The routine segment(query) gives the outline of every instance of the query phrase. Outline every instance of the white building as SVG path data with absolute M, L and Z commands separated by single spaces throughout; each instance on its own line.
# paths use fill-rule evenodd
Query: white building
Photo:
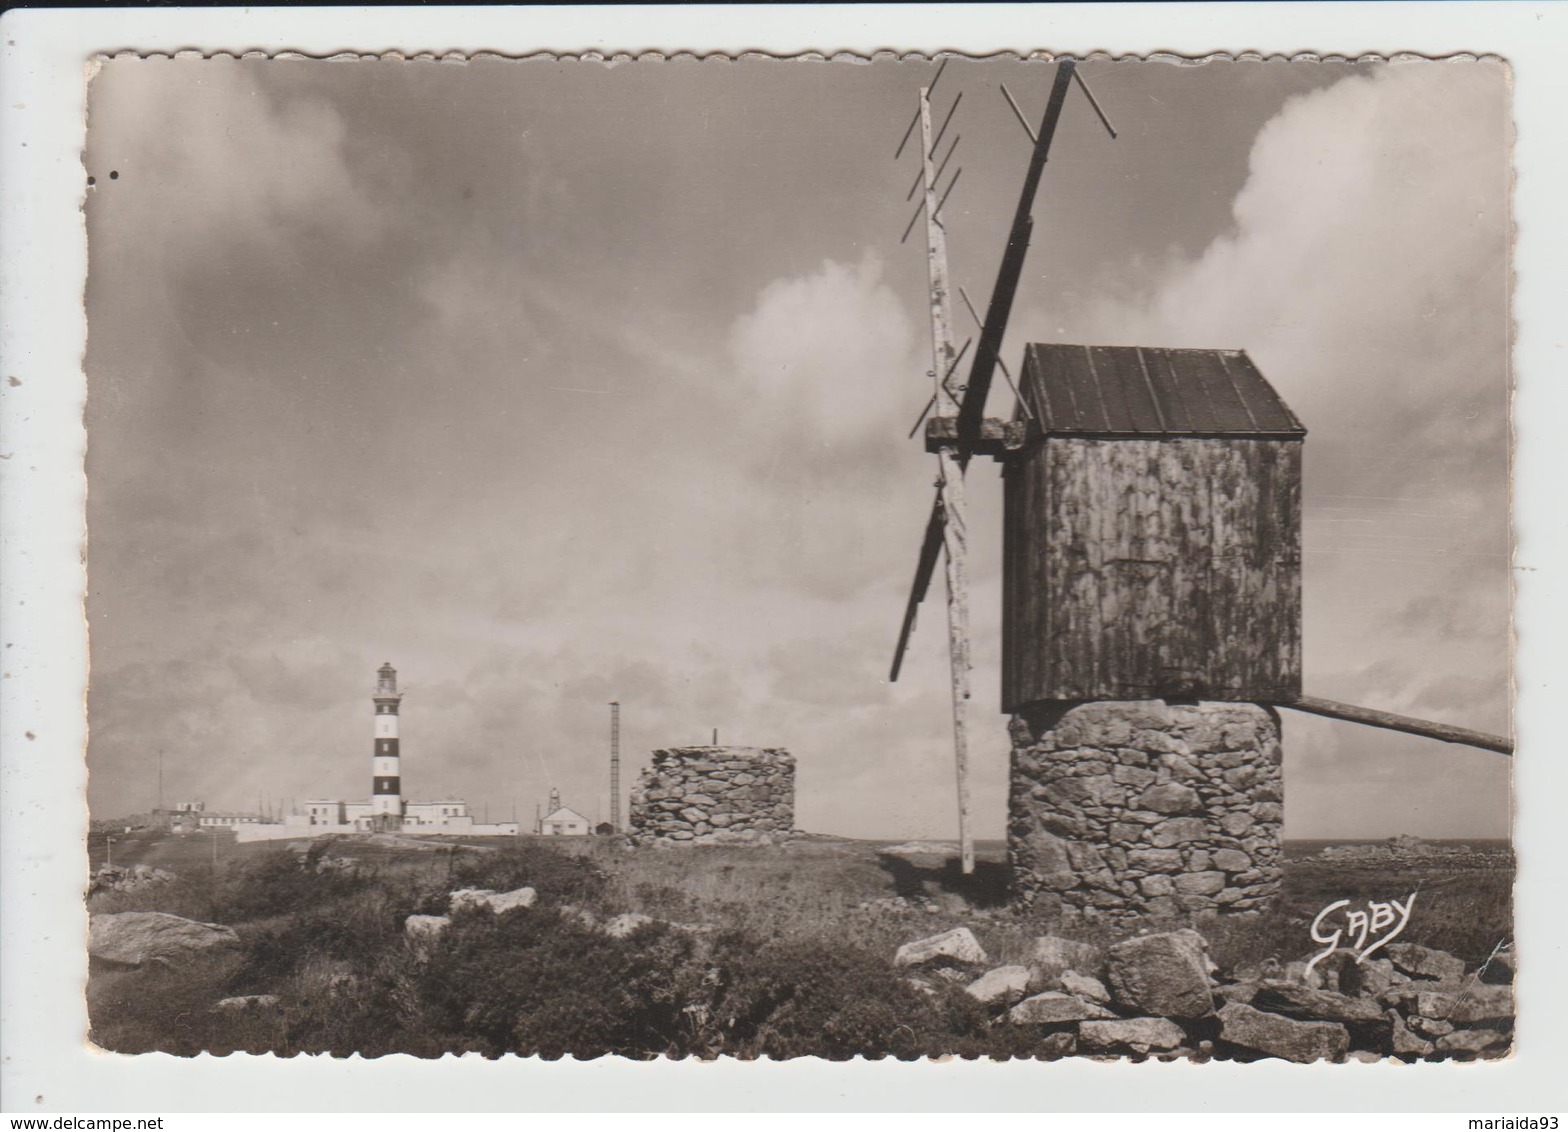
M 593 830 L 588 818 L 561 804 L 559 791 L 552 788 L 549 801 L 549 813 L 538 822 L 537 833 L 547 836 L 588 836 Z
M 397 828 L 402 832 L 470 832 L 474 823 L 467 802 L 459 799 L 428 802 L 411 802 L 399 799 L 401 812 Z M 304 823 L 310 826 L 346 827 L 361 831 L 369 830 L 391 823 L 379 822 L 375 802 L 353 802 L 317 799 L 305 802 Z
M 544 835 L 563 836 L 585 836 L 591 834 L 591 824 L 587 818 L 566 807 L 561 807 L 541 820 L 539 832 Z
M 266 822 L 262 815 L 254 813 L 212 811 L 200 811 L 198 820 L 201 828 L 236 828 L 241 826 L 262 824 Z

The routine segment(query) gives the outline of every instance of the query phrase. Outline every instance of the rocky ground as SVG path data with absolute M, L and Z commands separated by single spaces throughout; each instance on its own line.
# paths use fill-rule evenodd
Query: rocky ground
M 1270 1057 L 1299 1062 L 1383 1059 L 1422 1060 L 1496 1058 L 1509 1052 L 1513 1020 L 1512 953 L 1500 950 L 1481 970 L 1468 972 L 1457 957 L 1412 943 L 1390 944 L 1387 955 L 1358 962 L 1350 952 L 1337 952 L 1310 972 L 1306 961 L 1252 963 L 1221 972 L 1209 958 L 1207 941 L 1193 929 L 1136 936 L 1105 948 L 1056 936 L 1039 936 L 1027 963 L 993 966 L 967 926 L 901 946 L 893 963 L 909 970 L 911 983 L 934 995 L 945 983 L 962 982 L 965 993 L 994 1012 L 994 1024 L 1035 1027 L 1055 1053 L 1253 1060 Z
M 110 1049 L 407 1052 L 623 1052 L 630 1056 L 1091 1056 L 1217 1059 L 1483 1059 L 1506 1055 L 1512 1042 L 1511 863 L 1449 868 L 1449 855 L 1369 856 L 1367 865 L 1347 867 L 1310 849 L 1287 862 L 1284 897 L 1267 915 L 1124 927 L 1046 917 L 1009 902 L 1001 845 L 982 844 L 977 872 L 963 875 L 947 842 L 874 843 L 795 834 L 775 846 L 630 847 L 612 838 L 406 847 L 367 837 L 236 848 L 218 863 L 149 841 L 145 861 L 100 869 L 91 879 L 90 1007 L 94 1040 Z M 1340 951 L 1309 970 L 1312 918 L 1332 901 L 1404 899 L 1420 891 L 1402 938 L 1359 964 Z

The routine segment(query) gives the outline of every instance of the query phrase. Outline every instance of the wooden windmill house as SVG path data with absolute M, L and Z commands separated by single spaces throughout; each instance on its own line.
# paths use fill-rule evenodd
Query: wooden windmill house
M 959 176 L 939 186 L 957 138 L 939 163 L 936 151 L 953 111 L 933 137 L 929 86 L 904 141 L 920 126 L 931 313 L 935 388 L 924 414 L 927 450 L 939 456 L 938 485 L 890 673 L 896 681 L 915 619 L 940 559 L 945 559 L 962 867 L 973 870 L 966 775 L 969 668 L 964 472 L 975 455 L 990 455 L 1005 464 L 1002 707 L 1030 734 L 1014 734 L 1014 798 L 1009 840 L 1015 871 L 1027 864 L 1048 890 L 1080 889 L 1095 908 L 1111 907 L 1110 890 L 1139 889 L 1119 841 L 1136 824 L 1112 819 L 1127 812 L 1140 814 L 1151 849 L 1181 852 L 1190 902 L 1169 910 L 1154 897 L 1153 911 L 1187 910 L 1202 901 L 1246 907 L 1276 874 L 1282 791 L 1276 705 L 1508 753 L 1513 745 L 1504 738 L 1305 696 L 1302 692 L 1302 456 L 1306 430 L 1244 352 L 1032 343 L 1025 350 L 1011 421 L 983 415 L 994 372 L 1013 379 L 1000 354 L 1033 228 L 1032 207 L 1069 88 L 1076 82 L 1113 139 L 1115 132 L 1070 59 L 1058 62 L 1048 105 L 1036 130 L 1004 86 L 1001 90 L 1034 146 L 1001 265 L 983 321 L 959 288 L 980 333 L 966 381 L 956 372 L 970 345 L 954 349 L 942 206 Z M 1115 743 L 1163 728 L 1154 750 L 1186 750 L 1194 784 L 1171 783 Z M 1045 780 L 1016 774 L 1070 738 L 1085 750 L 1075 766 L 1058 756 Z M 1099 705 L 1056 735 L 1057 724 L 1080 705 Z M 1229 873 L 1207 867 L 1215 852 L 1237 866 Z M 1154 710 L 1116 705 L 1165 704 Z
M 1305 429 L 1244 353 L 1220 350 L 1178 350 L 1033 344 L 1026 349 L 1021 387 L 1030 414 L 1019 413 L 1028 439 L 1006 459 L 1005 490 L 1002 709 L 1014 713 L 1035 702 L 1175 698 L 1288 703 L 1301 693 L 1301 459 Z

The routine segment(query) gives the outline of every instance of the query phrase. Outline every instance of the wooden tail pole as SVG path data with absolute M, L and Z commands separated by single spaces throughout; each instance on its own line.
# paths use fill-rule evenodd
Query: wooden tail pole
M 1445 742 L 1466 745 L 1507 755 L 1514 754 L 1514 742 L 1508 738 L 1377 710 L 1359 707 L 1316 697 L 1302 696 L 1279 706 L 1322 716 L 1435 739 Z

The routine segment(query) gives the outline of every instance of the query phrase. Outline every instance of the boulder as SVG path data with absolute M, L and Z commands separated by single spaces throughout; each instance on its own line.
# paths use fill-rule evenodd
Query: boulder
M 1458 1030 L 1437 1039 L 1434 1044 L 1437 1051 L 1448 1052 L 1481 1053 L 1485 1051 L 1505 1049 L 1510 1041 L 1506 1034 L 1491 1029 L 1472 1029 L 1468 1030 Z
M 1411 1031 L 1397 1011 L 1389 1010 L 1386 1014 L 1391 1024 L 1391 1049 L 1395 1055 L 1425 1057 L 1434 1050 L 1431 1043 Z
M 1094 945 L 1057 936 L 1048 935 L 1038 937 L 1034 940 L 1029 960 L 1030 965 L 1037 969 L 1040 978 L 1047 982 L 1057 979 L 1066 972 L 1073 971 L 1083 974 L 1097 974 L 1103 970 L 1104 962 L 1099 948 Z
M 1390 1047 L 1392 1028 L 1382 1006 L 1374 1000 L 1350 997 L 1333 991 L 1316 989 L 1285 981 L 1271 981 L 1263 984 L 1249 1004 L 1255 1008 L 1300 1020 L 1338 1023 L 1346 1027 L 1355 1048 L 1387 1051 Z
M 1298 960 L 1287 963 L 1281 976 L 1284 980 L 1293 982 L 1316 989 L 1321 989 L 1324 984 L 1324 977 L 1321 967 L 1314 967 L 1309 969 L 1307 962 Z
M 1343 1058 L 1349 1050 L 1349 1035 L 1343 1026 L 1335 1023 L 1297 1021 L 1261 1011 L 1240 1003 L 1229 1003 L 1219 1011 L 1222 1040 L 1236 1046 L 1269 1056 L 1305 1063 L 1326 1059 L 1335 1060 Z
M 1185 1040 L 1185 1033 L 1177 1024 L 1165 1018 L 1135 1018 L 1110 1020 L 1085 1020 L 1078 1029 L 1079 1043 L 1086 1051 L 1146 1054 L 1153 1050 L 1170 1050 L 1179 1047 Z
M 1035 1055 L 1039 1060 L 1053 1060 L 1072 1055 L 1076 1052 L 1076 1037 L 1072 1032 L 1059 1031 L 1044 1035 L 1037 1048 Z
M 1512 1019 L 1515 1013 L 1514 998 L 1511 985 L 1497 985 L 1481 983 L 1474 983 L 1469 986 L 1445 1017 L 1457 1025 L 1464 1026 Z
M 1237 1002 L 1245 1004 L 1250 1004 L 1262 985 L 1255 981 L 1243 981 L 1217 987 L 1215 993 L 1230 1002 Z
M 1466 1026 L 1478 1023 L 1510 1020 L 1514 1015 L 1514 1001 L 1511 986 L 1485 984 L 1472 982 L 1457 990 L 1418 990 L 1413 999 L 1408 996 L 1404 998 L 1407 1010 L 1430 1019 L 1448 1020 L 1458 1026 Z
M 1251 1004 L 1260 1009 L 1302 1020 L 1336 1022 L 1344 1024 L 1385 1022 L 1382 1008 L 1374 1001 L 1350 997 L 1327 990 L 1316 990 L 1294 983 L 1283 981 L 1270 981 L 1262 984 Z
M 404 932 L 409 941 L 417 946 L 424 946 L 432 943 L 440 937 L 451 924 L 450 916 L 415 914 L 405 919 Z
M 1379 998 L 1396 986 L 1408 981 L 1407 977 L 1397 972 L 1391 961 L 1385 958 L 1379 958 L 1363 962 L 1349 962 L 1340 967 L 1338 971 L 1339 991 L 1344 994 L 1373 998 Z
M 1416 980 L 1392 986 L 1377 997 L 1386 1006 L 1395 1007 L 1405 1014 L 1419 1013 L 1419 1001 L 1423 995 L 1447 994 L 1453 996 L 1455 1001 L 1464 990 L 1463 984 L 1457 981 L 1439 982 Z
M 1454 1024 L 1444 1019 L 1432 1018 L 1417 1014 L 1408 1018 L 1407 1025 L 1413 1032 L 1422 1037 L 1429 1039 L 1437 1039 L 1451 1034 L 1455 1029 Z
M 619 939 L 627 938 L 640 928 L 654 922 L 652 917 L 639 913 L 624 913 L 607 920 L 603 926 L 604 933 L 612 938 Z
M 991 969 L 966 987 L 966 993 L 981 1003 L 1011 1005 L 1027 995 L 1031 974 L 1030 969 L 1019 964 Z
M 1510 984 L 1514 981 L 1515 971 L 1515 960 L 1513 950 L 1509 948 L 1498 951 L 1491 956 L 1478 972 L 1478 978 L 1483 982 L 1491 984 Z
M 1144 1014 L 1178 1018 L 1205 1017 L 1214 1011 L 1209 974 L 1210 966 L 1202 937 L 1189 929 L 1128 939 L 1111 947 L 1107 955 L 1108 980 L 1114 1001 L 1125 1008 Z
M 1025 999 L 1008 1012 L 1007 1019 L 1016 1024 L 1062 1024 L 1086 1020 L 1115 1018 L 1112 1014 L 1104 1008 L 1064 992 L 1048 991 Z
M 135 966 L 151 962 L 178 963 L 206 953 L 239 947 L 241 941 L 233 929 L 223 925 L 200 922 L 161 912 L 124 912 L 94 915 L 90 919 L 88 949 L 91 958 L 106 962 Z
M 279 996 L 272 993 L 229 997 L 219 1000 L 212 1009 L 227 1012 L 241 1012 L 251 1010 L 276 1008 L 280 1001 Z
M 1464 962 L 1449 953 L 1412 943 L 1394 943 L 1385 948 L 1389 958 L 1397 969 L 1415 978 L 1441 980 L 1460 979 L 1464 973 Z
M 462 889 L 450 893 L 449 912 L 455 913 L 464 908 L 487 908 L 498 915 L 516 908 L 531 908 L 537 899 L 537 892 L 531 887 L 523 887 L 504 893 L 483 889 Z
M 906 943 L 899 948 L 894 959 L 895 966 L 923 966 L 936 963 L 979 966 L 987 963 L 987 955 L 968 927 L 959 927 L 946 932 Z
M 1060 982 L 1061 989 L 1086 1000 L 1104 1005 L 1110 1002 L 1110 992 L 1099 979 L 1069 971 L 1061 975 Z

